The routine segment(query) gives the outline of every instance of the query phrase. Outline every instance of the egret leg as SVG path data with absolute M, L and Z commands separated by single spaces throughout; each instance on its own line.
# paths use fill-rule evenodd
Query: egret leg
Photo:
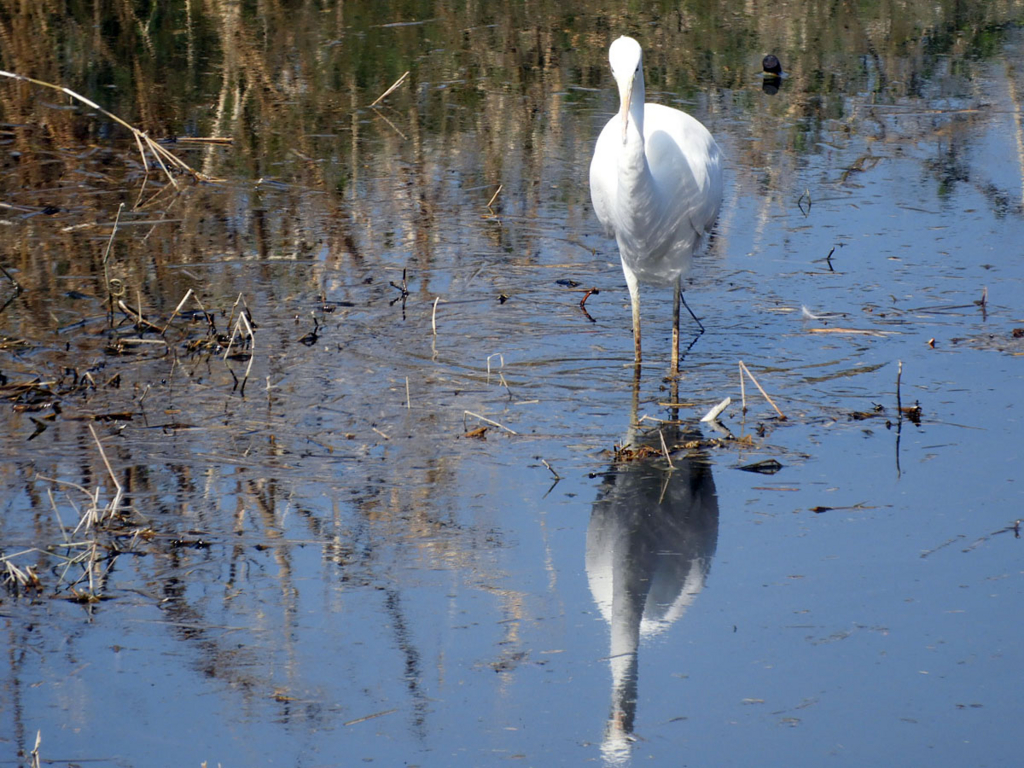
M 631 299 L 632 311 L 632 319 L 635 353 L 635 366 L 639 367 L 641 363 L 641 350 L 640 307 L 638 282 L 632 271 L 623 262 L 623 269 Z
M 638 446 L 637 434 L 639 430 L 639 419 L 638 415 L 640 382 L 641 374 L 639 366 L 634 368 L 629 426 L 623 445 L 634 447 Z
M 679 373 L 679 344 L 680 334 L 679 330 L 680 310 L 680 303 L 682 295 L 681 282 L 681 278 L 674 290 L 673 315 L 672 340 L 671 363 L 671 373 L 674 377 L 678 377 Z

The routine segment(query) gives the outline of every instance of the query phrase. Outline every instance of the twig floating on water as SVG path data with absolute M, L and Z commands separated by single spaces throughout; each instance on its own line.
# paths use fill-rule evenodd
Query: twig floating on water
M 811 328 L 807 330 L 812 333 L 826 333 L 845 334 L 860 335 L 878 337 L 885 337 L 894 333 L 890 331 L 883 331 L 847 328 Z
M 174 139 L 174 143 L 189 144 L 187 143 L 204 144 L 227 145 L 233 145 L 234 141 L 231 137 L 186 137 L 179 136 Z

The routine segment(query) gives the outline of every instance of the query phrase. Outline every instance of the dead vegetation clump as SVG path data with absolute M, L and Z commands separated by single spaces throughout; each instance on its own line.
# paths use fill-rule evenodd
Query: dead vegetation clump
M 92 488 L 37 474 L 36 480 L 46 484 L 46 493 L 60 536 L 43 548 L 33 547 L 9 553 L 0 553 L 0 582 L 15 595 L 41 594 L 48 587 L 46 573 L 53 574 L 54 595 L 85 604 L 92 604 L 104 600 L 106 579 L 117 558 L 122 554 L 136 551 L 139 542 L 149 540 L 154 534 L 145 517 L 125 501 L 125 492 L 108 459 L 99 437 L 91 423 L 89 429 L 107 473 L 108 483 L 98 481 Z

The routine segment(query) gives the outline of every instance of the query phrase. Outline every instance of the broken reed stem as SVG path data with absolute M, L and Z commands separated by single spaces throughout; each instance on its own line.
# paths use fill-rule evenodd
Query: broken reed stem
M 782 412 L 749 370 L 741 360 L 739 364 L 741 371 L 746 373 L 761 393 L 778 414 L 781 420 L 786 420 L 786 416 Z M 741 377 L 741 386 L 742 384 L 742 375 Z
M 658 431 L 661 444 L 664 455 L 668 463 L 670 470 L 674 471 L 675 467 L 672 461 L 664 438 L 663 432 L 660 428 Z
M 437 305 L 441 297 L 437 296 L 433 304 L 432 319 L 431 318 L 432 326 L 432 332 L 435 337 L 437 335 L 436 324 L 436 315 Z
M 896 382 L 897 392 L 896 390 L 897 402 L 897 409 L 898 417 L 901 421 L 903 412 L 901 401 L 901 387 L 902 365 L 902 361 L 898 361 L 898 369 Z
M 406 71 L 403 75 L 373 102 L 368 106 L 373 107 L 377 106 L 380 102 L 395 90 L 403 83 L 410 73 L 410 71 Z
M 240 302 L 244 310 L 247 309 L 247 304 L 244 298 L 244 294 L 240 292 L 233 305 L 227 321 L 227 327 L 232 327 L 235 318 L 234 316 Z
M 252 327 L 248 318 L 248 313 L 243 311 L 240 315 L 240 321 L 244 323 L 246 331 L 248 335 L 250 340 L 251 346 L 254 350 L 254 332 Z
M 153 140 L 148 135 L 89 99 L 65 87 L 6 71 L 0 69 L 0 76 L 2 76 L 59 91 L 101 113 L 130 131 L 133 135 L 139 148 L 144 168 L 148 169 L 144 146 L 148 149 L 162 169 L 173 186 L 178 189 L 178 183 L 171 174 L 164 162 L 165 160 L 174 167 L 191 175 L 194 179 L 202 181 L 215 181 L 197 171 Z
M 518 433 L 498 422 L 492 420 L 470 411 L 466 410 L 465 409 L 464 414 L 478 419 L 508 432 L 513 435 L 518 435 Z
M 732 402 L 730 397 L 727 397 L 711 409 L 701 418 L 700 422 L 715 422 L 721 414 Z M 742 381 L 742 373 L 741 375 L 741 383 Z
M 563 479 L 557 472 L 544 458 L 538 457 L 542 463 L 552 474 L 557 481 Z
M 407 410 L 411 410 L 411 404 L 410 389 L 409 378 L 406 376 L 405 380 L 407 399 Z
M 122 202 L 119 206 L 111 234 L 106 247 L 102 262 L 104 273 L 104 287 L 108 295 L 108 302 L 111 315 L 113 312 L 113 293 L 110 288 L 108 268 L 108 259 L 116 233 L 118 229 L 120 216 L 125 204 Z
M 139 310 L 133 310 L 120 298 L 117 303 L 118 307 L 136 323 L 140 331 L 145 327 L 156 332 L 162 332 L 161 328 L 153 323 L 144 319 L 141 312 L 141 304 Z M 125 339 L 124 341 L 143 341 L 139 340 Z
M 499 184 L 498 188 L 488 202 L 486 207 L 491 210 L 492 205 L 495 201 L 503 188 L 503 184 Z
M 254 353 L 254 332 L 248 318 L 248 309 L 247 304 L 244 299 L 244 295 L 240 292 L 232 308 L 228 323 L 229 327 L 232 327 L 232 333 L 227 347 L 225 351 L 223 359 L 227 359 L 232 348 L 234 340 L 236 336 L 244 336 L 247 332 L 250 345 L 250 353 Z M 242 308 L 239 312 L 238 319 L 233 323 L 235 310 L 241 302 Z M 250 354 L 250 367 L 253 355 Z M 248 375 L 248 367 L 245 375 Z
M 30 754 L 30 764 L 31 768 L 40 768 L 41 764 L 41 760 L 39 752 L 39 749 L 41 745 L 41 730 L 37 730 L 37 734 L 34 747 Z
M 743 373 L 743 364 L 741 361 L 739 364 L 740 385 L 741 389 L 741 400 L 742 410 L 745 414 L 746 410 L 745 389 L 745 381 Z
M 504 362 L 503 353 L 492 353 L 491 355 L 487 356 L 486 360 L 487 380 L 489 384 L 491 372 L 491 359 L 498 356 L 500 365 L 499 368 L 503 368 Z
M 108 507 L 111 516 L 113 516 L 120 504 L 121 499 L 123 495 L 123 489 L 116 477 L 106 455 L 101 442 L 92 424 L 89 424 L 88 427 L 95 441 L 111 480 L 116 488 L 116 494 L 114 499 Z
M 189 288 L 182 300 L 181 300 L 172 313 L 166 324 L 161 332 L 161 335 L 165 335 L 171 323 L 180 311 L 186 302 L 193 293 L 193 289 Z
M 244 323 L 247 334 L 248 332 L 250 346 L 249 351 L 249 359 L 244 376 L 244 380 L 248 379 L 255 357 L 255 344 L 254 331 L 248 318 L 248 307 L 240 313 L 239 320 Z M 244 389 L 244 381 L 243 386 Z

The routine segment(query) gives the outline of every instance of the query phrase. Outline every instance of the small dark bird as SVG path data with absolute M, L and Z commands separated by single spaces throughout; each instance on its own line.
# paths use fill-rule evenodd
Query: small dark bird
M 771 96 L 776 94 L 781 86 L 783 77 L 781 64 L 778 58 L 773 54 L 768 54 L 763 58 L 762 63 L 763 70 L 761 86 L 762 91 L 767 95 Z

